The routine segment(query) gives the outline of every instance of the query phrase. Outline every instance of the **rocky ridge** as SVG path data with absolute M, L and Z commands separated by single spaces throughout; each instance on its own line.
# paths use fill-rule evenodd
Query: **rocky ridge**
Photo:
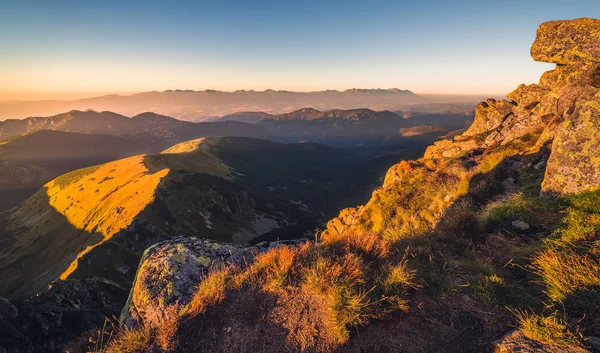
M 512 177 L 501 182 L 504 192 L 493 190 L 489 180 L 477 178 L 483 176 L 497 177 L 503 166 L 510 168 L 510 172 L 519 171 L 522 178 L 528 173 L 541 174 L 541 187 L 538 192 L 544 195 L 570 195 L 600 189 L 600 149 L 600 91 L 598 87 L 600 20 L 583 18 L 578 20 L 549 22 L 540 26 L 530 53 L 535 60 L 558 64 L 555 69 L 544 73 L 538 84 L 520 86 L 508 96 L 510 100 L 488 100 L 479 104 L 476 109 L 475 120 L 468 130 L 452 139 L 439 141 L 427 149 L 424 157 L 416 161 L 401 162 L 388 171 L 382 188 L 375 191 L 369 203 L 361 207 L 342 210 L 339 216 L 331 220 L 320 238 L 327 242 L 336 242 L 356 234 L 377 234 L 385 239 L 397 241 L 413 236 L 419 236 L 445 225 L 443 217 L 451 207 L 472 207 L 464 202 L 465 195 L 495 195 L 495 200 L 504 200 L 511 197 L 509 184 L 516 182 Z M 522 330 L 517 330 L 494 342 L 468 348 L 459 344 L 451 347 L 460 347 L 467 351 L 493 347 L 497 352 L 541 351 L 552 352 L 564 351 L 583 352 L 588 349 L 567 344 L 557 346 L 525 337 Z M 172 261 L 171 252 L 177 250 L 180 245 L 175 242 L 161 249 L 158 255 L 147 258 L 140 266 L 141 275 L 134 286 L 132 302 L 143 297 L 141 288 L 148 287 L 148 283 L 164 283 L 154 287 L 161 288 L 172 282 L 173 272 L 169 272 L 166 276 L 153 272 L 154 265 Z M 348 345 L 340 347 L 340 351 L 357 351 L 362 349 L 360 339 L 350 338 Z M 182 243 L 184 253 L 190 251 L 189 259 L 203 258 L 202 251 Z M 466 296 L 453 305 L 453 300 L 447 301 L 447 305 L 465 308 L 473 305 L 473 300 Z M 531 232 L 530 225 L 518 218 L 512 224 L 520 225 L 523 233 Z M 417 214 L 416 219 L 402 216 L 403 209 Z M 454 232 L 468 234 L 473 230 L 452 228 Z M 420 345 L 418 351 L 431 351 L 432 346 Z M 316 343 L 307 351 L 324 351 Z M 363 332 L 363 341 L 369 341 L 365 332 L 374 332 L 367 327 Z M 396 337 L 403 345 L 412 346 L 406 339 Z M 431 305 L 421 297 L 419 306 Z M 412 332 L 406 327 L 400 327 L 398 332 Z M 432 332 L 443 331 L 439 326 L 433 326 Z M 155 321 L 153 313 L 144 322 Z M 236 305 L 236 294 L 228 305 Z M 409 315 L 393 325 L 404 320 L 415 320 Z M 164 299 L 154 299 L 152 307 L 157 307 L 156 303 Z M 187 293 L 188 285 L 177 292 Z M 124 321 L 130 320 L 134 315 L 127 314 Z M 425 191 L 423 186 L 436 185 Z M 192 267 L 205 270 L 201 264 Z M 397 342 L 386 336 L 386 342 Z M 194 289 L 199 281 L 192 281 Z M 165 298 L 162 291 L 157 298 Z M 184 294 L 180 298 L 188 298 L 190 294 Z
M 600 177 L 600 132 L 598 128 L 600 113 L 600 62 L 598 38 L 600 31 L 600 20 L 582 18 L 570 21 L 555 21 L 542 24 L 538 30 L 536 39 L 531 48 L 531 56 L 537 61 L 557 64 L 556 68 L 543 74 L 538 84 L 522 85 L 508 95 L 510 101 L 489 99 L 476 107 L 474 122 L 467 131 L 451 140 L 438 141 L 427 149 L 424 159 L 459 157 L 478 149 L 487 149 L 542 132 L 536 144 L 541 145 L 553 140 L 552 151 L 543 185 L 543 191 L 563 194 L 580 192 L 597 188 Z

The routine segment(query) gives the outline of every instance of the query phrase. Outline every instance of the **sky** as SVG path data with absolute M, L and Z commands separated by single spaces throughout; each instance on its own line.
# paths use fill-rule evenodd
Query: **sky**
M 174 89 L 261 90 L 268 89 L 302 91 L 357 88 L 399 88 L 421 93 L 457 94 L 506 94 L 519 84 L 537 82 L 541 73 L 552 68 L 551 64 L 533 62 L 529 55 L 529 48 L 534 39 L 537 26 L 543 21 L 584 17 L 600 17 L 600 0 L 446 1 L 442 0 L 298 1 L 195 1 L 191 2 L 119 1 L 54 1 L 0 0 L 0 100 L 17 99 L 56 99 L 108 93 L 128 93 Z

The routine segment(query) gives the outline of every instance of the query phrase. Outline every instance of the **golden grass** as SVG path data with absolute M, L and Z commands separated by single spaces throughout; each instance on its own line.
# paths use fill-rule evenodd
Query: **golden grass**
M 578 331 L 573 332 L 565 320 L 556 312 L 546 316 L 539 315 L 528 311 L 517 311 L 515 313 L 521 326 L 523 334 L 530 339 L 546 344 L 559 346 L 570 345 L 582 346 L 582 336 Z
M 575 291 L 600 286 L 600 191 L 568 197 L 567 199 L 570 204 L 563 221 L 564 225 L 558 229 L 553 238 L 546 242 L 546 248 L 535 256 L 532 262 L 534 271 L 541 277 L 546 287 L 546 293 L 552 301 L 562 301 Z
M 147 326 L 140 326 L 135 328 L 121 327 L 123 328 L 116 328 L 116 335 L 113 337 L 118 337 L 118 339 L 112 339 L 114 333 L 111 331 L 105 344 L 103 335 L 107 335 L 107 332 L 99 332 L 99 337 L 94 347 L 90 352 L 97 353 L 144 353 L 149 352 L 151 347 L 153 334 L 151 328 Z
M 180 311 L 179 315 L 194 316 L 200 315 L 205 311 L 207 307 L 215 305 L 224 300 L 226 292 L 228 288 L 228 280 L 229 282 L 236 267 L 225 267 L 211 270 L 207 276 L 202 281 L 189 303 Z
M 164 154 L 135 156 L 67 173 L 48 183 L 31 197 L 7 215 L 5 227 L 6 231 L 20 234 L 12 243 L 0 252 L 3 262 L 10 264 L 33 254 L 38 256 L 37 261 L 28 270 L 27 276 L 38 276 L 42 274 L 52 278 L 68 278 L 78 269 L 79 261 L 97 246 L 111 239 L 113 235 L 130 225 L 154 200 L 157 188 L 167 176 L 169 180 L 181 177 L 182 173 L 170 173 L 171 170 L 204 173 L 230 178 L 230 169 L 210 152 L 210 148 L 203 146 L 204 140 L 200 139 L 174 146 Z M 61 253 L 55 257 L 53 253 Z

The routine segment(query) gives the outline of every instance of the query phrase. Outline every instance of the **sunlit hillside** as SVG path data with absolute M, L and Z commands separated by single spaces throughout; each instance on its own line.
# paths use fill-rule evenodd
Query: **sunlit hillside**
M 202 235 L 209 238 L 244 243 L 286 227 L 296 227 L 297 231 L 313 230 L 326 213 L 330 215 L 350 200 L 368 193 L 368 185 L 355 185 L 351 175 L 367 175 L 369 160 L 348 152 L 312 143 L 285 144 L 242 138 L 207 138 L 180 143 L 158 154 L 136 156 L 82 169 L 65 174 L 51 181 L 15 209 L 5 212 L 0 223 L 4 232 L 12 236 L 3 237 L 0 259 L 4 293 L 28 292 L 41 288 L 54 278 L 84 277 L 101 275 L 127 285 L 143 249 L 156 241 L 179 235 Z M 329 200 L 334 194 L 341 197 L 336 203 Z M 129 268 L 121 274 L 119 268 Z M 20 281 L 25 275 L 27 282 Z

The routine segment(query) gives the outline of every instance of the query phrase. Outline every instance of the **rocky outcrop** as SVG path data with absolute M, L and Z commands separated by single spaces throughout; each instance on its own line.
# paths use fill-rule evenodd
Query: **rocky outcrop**
M 556 68 L 543 74 L 538 84 L 522 85 L 508 95 L 509 100 L 496 101 L 490 98 L 476 107 L 474 122 L 467 131 L 451 140 L 438 141 L 427 149 L 424 158 L 429 159 L 451 158 L 462 156 L 473 150 L 492 148 L 498 145 L 505 145 L 519 139 L 527 139 L 534 135 L 540 135 L 538 146 L 552 141 L 551 155 L 542 187 L 543 192 L 559 194 L 577 193 L 600 188 L 600 19 L 581 18 L 569 21 L 553 21 L 542 24 L 537 31 L 537 37 L 531 48 L 531 54 L 534 60 L 557 64 Z
M 599 42 L 600 34 L 600 20 L 589 18 L 581 18 L 568 21 L 551 21 L 541 24 L 537 30 L 536 39 L 531 48 L 531 55 L 534 60 L 565 65 L 570 64 L 584 62 L 593 62 L 600 63 L 600 46 Z
M 165 318 L 171 308 L 184 306 L 190 301 L 198 286 L 206 274 L 213 268 L 225 265 L 244 265 L 251 262 L 257 254 L 277 246 L 297 244 L 305 240 L 274 242 L 264 242 L 248 247 L 244 247 L 198 238 L 177 237 L 171 240 L 156 244 L 146 250 L 140 262 L 136 277 L 127 302 L 121 314 L 121 322 L 129 327 L 134 327 L 142 323 L 159 326 L 161 321 Z
M 562 113 L 564 120 L 557 128 L 542 187 L 544 192 L 562 194 L 584 192 L 600 188 L 600 91 L 599 87 L 600 67 L 600 20 L 584 18 L 571 21 L 556 21 L 543 24 L 538 30 L 536 40 L 531 48 L 532 55 L 536 60 L 560 64 L 555 70 L 545 73 L 542 79 L 544 85 L 557 88 L 558 93 L 557 104 L 560 108 L 558 113 Z

